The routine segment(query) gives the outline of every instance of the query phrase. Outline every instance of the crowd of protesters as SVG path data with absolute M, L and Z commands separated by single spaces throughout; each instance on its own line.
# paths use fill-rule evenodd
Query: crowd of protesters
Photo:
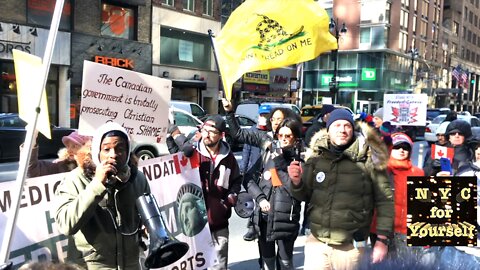
M 439 160 L 435 159 L 430 146 L 425 150 L 425 157 L 419 167 L 412 164 L 414 141 L 403 129 L 384 120 L 384 109 L 380 108 L 371 115 L 362 112 L 356 119 L 349 111 L 326 104 L 314 124 L 302 135 L 301 118 L 289 109 L 281 107 L 260 106 L 258 125 L 249 130 L 241 129 L 233 113 L 233 105 L 224 99 L 225 120 L 219 114 L 208 117 L 195 136 L 182 135 L 174 124 L 170 124 L 168 144 L 171 153 L 182 151 L 198 155 L 202 162 L 200 173 L 212 237 L 218 252 L 217 264 L 210 269 L 228 269 L 228 222 L 240 188 L 240 172 L 243 177 L 243 187 L 253 198 L 257 206 L 248 221 L 248 228 L 244 237 L 246 241 L 258 240 L 259 269 L 294 269 L 293 248 L 298 235 L 306 234 L 304 269 L 440 269 L 454 265 L 456 259 L 468 267 L 480 267 L 472 253 L 479 252 L 456 247 L 412 247 L 407 245 L 407 177 L 412 176 L 476 176 L 480 180 L 480 141 L 474 137 L 469 123 L 458 118 L 455 112 L 450 113 L 437 129 L 435 145 L 452 148 L 454 153 L 450 172 L 443 171 Z M 37 160 L 38 145 L 34 146 L 28 172 L 29 177 L 71 171 L 57 190 L 59 204 L 56 217 L 60 230 L 75 240 L 69 246 L 69 261 L 88 268 L 125 268 L 139 269 L 140 244 L 136 235 L 120 232 L 115 236 L 122 238 L 123 245 L 108 240 L 119 225 L 102 212 L 109 210 L 107 203 L 117 203 L 108 197 L 112 190 L 119 195 L 130 186 L 135 196 L 150 192 L 142 172 L 137 170 L 137 161 L 131 153 L 131 140 L 122 127 L 112 123 L 101 127 L 93 138 L 73 133 L 63 139 L 66 148 L 59 153 L 59 159 L 52 162 Z M 239 168 L 228 145 L 222 142 L 228 125 L 231 137 L 245 144 L 242 162 Z M 131 232 L 139 230 L 133 198 L 130 203 L 118 209 L 116 214 L 120 219 L 128 214 L 133 221 L 127 231 Z M 227 188 L 207 180 L 218 176 L 216 170 L 222 166 L 230 171 Z M 85 256 L 98 243 L 100 248 L 93 251 L 98 260 L 86 261 Z M 89 234 L 104 235 L 95 242 L 88 241 Z M 112 256 L 111 250 L 125 251 Z M 211 172 L 206 169 L 212 166 L 219 167 Z M 301 201 L 305 205 L 302 220 Z

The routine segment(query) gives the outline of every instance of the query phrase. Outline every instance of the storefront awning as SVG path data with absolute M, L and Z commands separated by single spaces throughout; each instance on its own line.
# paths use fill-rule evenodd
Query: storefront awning
M 205 81 L 195 80 L 186 80 L 172 79 L 172 87 L 181 88 L 195 88 L 201 90 L 206 90 L 207 83 Z

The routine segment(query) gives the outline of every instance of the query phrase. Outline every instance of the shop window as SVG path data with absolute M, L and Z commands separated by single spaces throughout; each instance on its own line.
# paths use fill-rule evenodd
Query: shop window
M 56 0 L 27 0 L 27 20 L 28 24 L 36 25 L 41 26 L 48 28 L 50 27 L 53 14 L 56 2 Z M 71 30 L 71 19 L 72 9 L 71 0 L 65 0 L 64 5 L 61 16 L 59 28 L 61 30 Z
M 0 69 L 1 73 L 0 80 L 0 113 L 18 113 L 18 99 L 16 79 L 13 62 L 0 62 Z M 50 68 L 45 90 L 46 88 L 47 101 L 51 125 L 52 124 L 58 125 L 58 67 L 52 65 Z
M 213 0 L 203 0 L 203 13 L 204 15 L 213 16 Z
M 126 7 L 104 3 L 103 2 L 102 9 L 102 16 L 101 35 L 111 37 L 121 38 L 133 40 L 135 37 L 135 33 L 136 13 L 134 9 Z
M 211 68 L 211 46 L 209 37 L 206 35 L 202 35 L 170 28 L 161 28 L 160 51 L 160 60 L 161 64 L 173 65 L 178 66 L 196 68 L 210 70 Z
M 174 0 L 163 0 L 162 3 L 166 5 L 173 6 L 174 6 Z
M 194 12 L 194 0 L 183 0 L 183 9 L 186 10 Z

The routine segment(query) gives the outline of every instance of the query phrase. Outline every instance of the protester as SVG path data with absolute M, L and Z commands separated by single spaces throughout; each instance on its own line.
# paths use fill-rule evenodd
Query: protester
M 443 122 L 437 127 L 436 131 L 436 135 L 437 141 L 433 145 L 444 146 L 446 147 L 448 142 L 446 138 L 446 129 L 450 122 L 448 120 L 447 122 Z M 423 164 L 417 164 L 420 166 L 424 168 L 427 166 L 427 162 L 434 162 L 429 159 L 431 159 L 432 149 L 432 145 L 429 145 L 426 150 L 425 153 L 423 160 Z M 431 165 L 432 164 L 428 165 L 431 166 Z M 439 162 L 438 165 L 439 167 Z
M 272 114 L 272 125 L 274 133 L 273 138 L 266 134 L 254 131 L 241 129 L 232 111 L 232 104 L 223 98 L 224 109 L 227 114 L 227 122 L 230 128 L 232 137 L 239 141 L 260 147 L 266 158 L 265 167 L 260 181 L 251 180 L 248 184 L 248 192 L 252 195 L 258 206 L 254 219 L 259 236 L 259 251 L 265 270 L 274 269 L 278 263 L 277 269 L 293 269 L 293 250 L 294 242 L 298 234 L 301 205 L 299 201 L 292 198 L 289 189 L 290 182 L 287 173 L 287 167 L 290 161 L 296 157 L 299 149 L 301 133 L 301 122 L 288 112 L 282 113 L 284 118 L 281 122 L 276 121 L 280 116 L 280 110 L 274 110 Z M 277 254 L 275 245 L 279 246 Z
M 252 180 L 257 182 L 259 178 L 258 174 L 262 172 L 261 171 L 263 164 L 261 153 L 261 149 L 257 147 L 248 144 L 244 144 L 244 147 L 242 153 L 242 162 L 240 167 L 244 176 L 243 184 L 246 190 L 248 190 L 248 183 Z M 252 126 L 251 129 L 253 131 L 263 132 L 267 132 L 267 123 L 271 110 L 271 105 L 260 105 L 258 112 L 259 114 L 256 126 Z M 246 241 L 252 241 L 257 238 L 257 234 L 253 222 L 253 214 L 247 224 L 248 232 L 242 237 Z
M 53 161 L 47 160 L 38 160 L 39 146 L 37 143 L 38 130 L 35 129 L 33 141 L 35 144 L 32 149 L 27 171 L 27 177 L 32 178 L 52 174 L 68 172 L 77 167 L 77 163 L 75 159 L 75 155 L 80 148 L 85 145 L 89 145 L 92 137 L 79 135 L 77 131 L 72 132 L 68 136 L 64 136 L 62 139 L 65 148 L 60 149 L 58 153 L 58 159 Z M 23 143 L 20 147 L 21 152 L 23 149 Z
M 72 236 L 68 241 L 67 261 L 75 263 L 84 268 L 93 269 L 140 269 L 139 259 L 140 247 L 139 238 L 141 221 L 136 206 L 136 199 L 146 193 L 150 193 L 149 185 L 143 173 L 137 169 L 137 159 L 131 151 L 132 142 L 129 138 L 125 129 L 115 122 L 109 122 L 99 127 L 92 140 L 92 147 L 82 152 L 77 153 L 78 167 L 67 174 L 56 190 L 57 202 L 56 223 L 61 233 Z
M 310 209 L 309 214 L 311 234 L 307 238 L 305 246 L 305 258 L 304 269 L 354 269 L 358 267 L 368 238 L 374 208 L 377 212 L 377 227 L 378 239 L 374 246 L 371 259 L 374 264 L 383 260 L 386 256 L 388 248 L 388 239 L 391 235 L 394 222 L 394 210 L 392 188 L 386 172 L 388 157 L 387 149 L 374 130 L 365 124 L 361 124 L 360 132 L 354 134 L 354 119 L 349 111 L 341 109 L 333 111 L 327 123 L 327 128 L 316 134 L 312 140 L 311 146 L 312 151 L 302 167 L 298 161 L 293 161 L 287 169 L 292 182 L 291 188 L 293 196 L 299 200 L 310 199 Z
M 240 192 L 242 180 L 237 162 L 234 155 L 229 146 L 223 139 L 227 128 L 225 121 L 220 115 L 211 115 L 205 121 L 201 129 L 201 139 L 192 145 L 185 141 L 177 143 L 187 156 L 197 155 L 200 163 L 199 169 L 203 192 L 206 203 L 208 221 L 214 244 L 217 251 L 217 262 L 209 269 L 228 269 L 228 263 L 229 219 L 231 216 L 231 208 L 236 204 L 237 194 Z
M 28 262 L 22 265 L 18 270 L 82 270 L 82 268 L 75 264 L 71 263 L 58 263 L 43 261 L 45 262 Z
M 308 147 L 310 143 L 312 137 L 321 129 L 326 127 L 326 124 L 330 115 L 330 113 L 336 108 L 332 105 L 328 104 L 324 104 L 316 121 L 308 128 L 306 132 L 304 142 L 305 140 L 305 145 Z
M 413 147 L 413 141 L 405 133 L 394 133 L 392 136 L 392 143 L 393 147 L 391 153 L 388 164 L 388 172 L 393 179 L 394 185 L 394 202 L 395 208 L 394 231 L 393 243 L 390 250 L 392 259 L 415 255 L 421 262 L 421 258 L 423 247 L 407 247 L 407 203 L 408 199 L 407 194 L 407 177 L 412 176 L 424 176 L 423 170 L 413 165 L 411 159 L 411 155 Z
M 457 119 L 449 123 L 445 132 L 448 142 L 445 146 L 449 147 L 454 149 L 454 153 L 453 160 L 451 160 L 452 175 L 455 175 L 458 169 L 462 166 L 469 163 L 468 161 L 472 160 L 474 155 L 473 151 L 469 145 L 471 143 L 472 135 L 471 127 L 469 123 L 461 119 Z M 441 167 L 439 159 L 434 159 L 430 156 L 426 156 L 427 160 L 424 167 L 424 171 L 427 176 L 436 175 L 441 171 Z M 445 175 L 445 171 L 441 173 Z
M 384 109 L 383 107 L 378 109 L 373 113 L 373 123 L 375 128 L 380 129 L 381 126 L 383 122 L 384 114 Z

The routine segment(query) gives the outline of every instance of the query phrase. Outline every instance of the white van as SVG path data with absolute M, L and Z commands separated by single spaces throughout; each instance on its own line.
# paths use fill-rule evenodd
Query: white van
M 258 110 L 261 105 L 270 105 L 272 109 L 272 110 L 277 107 L 281 107 L 288 108 L 292 110 L 297 114 L 300 116 L 300 109 L 294 104 L 286 103 L 268 102 L 256 103 L 248 102 L 246 103 L 240 103 L 237 107 L 235 113 L 239 115 L 244 115 L 252 119 L 256 120 L 258 117 Z
M 170 106 L 179 109 L 183 110 L 189 113 L 198 118 L 203 119 L 206 115 L 206 113 L 204 109 L 196 103 L 187 101 L 171 100 L 170 102 Z

